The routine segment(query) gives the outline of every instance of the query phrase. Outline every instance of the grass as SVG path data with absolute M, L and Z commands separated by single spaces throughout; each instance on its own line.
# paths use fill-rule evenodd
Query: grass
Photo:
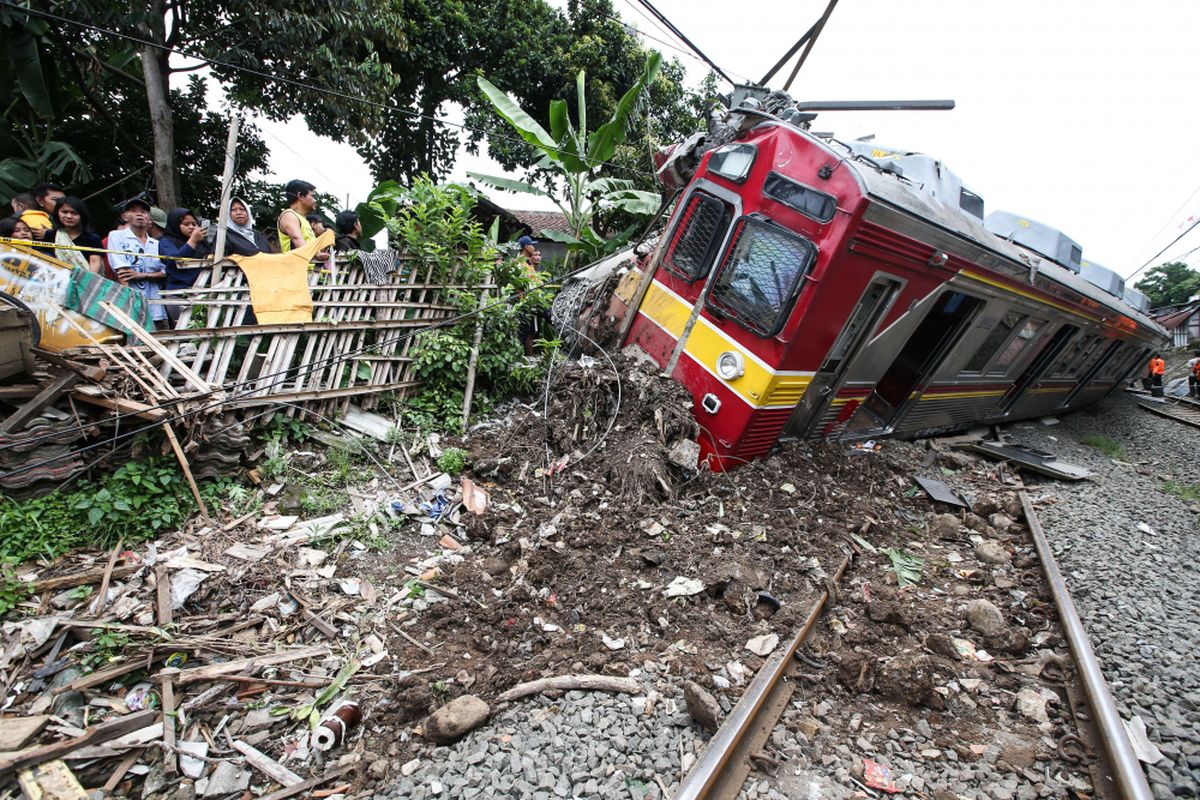
M 1100 434 L 1087 434 L 1080 437 L 1081 443 L 1099 450 L 1111 458 L 1122 460 L 1127 460 L 1127 454 L 1124 445 L 1120 442 L 1110 437 Z
M 1196 502 L 1200 501 L 1200 484 L 1188 484 L 1170 480 L 1163 483 L 1163 490 L 1168 493 L 1173 495 L 1186 502 Z

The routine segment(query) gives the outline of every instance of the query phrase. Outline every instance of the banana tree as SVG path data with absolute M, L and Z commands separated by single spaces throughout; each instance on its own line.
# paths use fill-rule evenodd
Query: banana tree
M 615 249 L 632 235 L 635 225 L 607 243 L 592 227 L 592 221 L 600 210 L 619 209 L 637 215 L 647 216 L 657 212 L 660 200 L 655 193 L 635 189 L 632 181 L 597 175 L 598 170 L 613 157 L 618 145 L 624 143 L 630 116 L 643 100 L 661 65 L 661 53 L 650 52 L 638 80 L 620 99 L 610 119 L 589 134 L 585 92 L 585 71 L 581 70 L 576 77 L 577 101 L 577 128 L 570 118 L 567 101 L 552 100 L 549 111 L 549 131 L 524 111 L 514 99 L 481 76 L 477 80 L 479 87 L 499 116 L 509 123 L 520 137 L 542 153 L 540 166 L 553 169 L 560 174 L 564 188 L 561 198 L 529 182 L 498 176 L 468 173 L 470 177 L 495 189 L 543 196 L 553 201 L 566 217 L 570 234 L 542 230 L 541 237 L 565 243 L 570 251 L 596 256 Z

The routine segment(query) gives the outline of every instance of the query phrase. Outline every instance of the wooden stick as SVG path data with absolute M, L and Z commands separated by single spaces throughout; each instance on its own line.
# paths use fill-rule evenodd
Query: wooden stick
M 437 654 L 430 648 L 405 632 L 397 626 L 389 622 L 390 627 L 398 634 L 407 640 L 408 642 L 422 650 L 432 657 Z
M 520 684 L 498 696 L 496 702 L 507 702 L 551 690 L 571 691 L 576 690 L 593 690 L 619 692 L 635 694 L 643 689 L 641 683 L 635 679 L 593 674 L 558 676 L 536 680 Z
M 354 767 L 348 766 L 333 770 L 325 775 L 303 781 L 294 785 L 263 796 L 258 800 L 284 800 L 301 794 L 311 789 L 340 777 L 350 771 Z
M 124 662 L 101 669 L 53 689 L 52 694 L 56 696 L 71 691 L 78 691 L 109 682 L 122 676 L 145 668 L 147 659 L 139 658 L 130 661 Z
M 21 769 L 61 757 L 84 747 L 104 743 L 120 737 L 127 733 L 153 724 L 159 711 L 148 709 L 122 717 L 116 718 L 86 730 L 83 735 L 65 741 L 0 755 L 0 776 L 6 775 L 16 770 Z
M 233 520 L 222 527 L 221 532 L 228 532 L 242 523 L 257 515 L 258 511 L 251 511 Z
M 466 431 L 469 423 L 476 376 L 476 370 L 484 325 L 482 317 L 477 317 L 468 362 L 467 381 L 464 393 L 462 424 L 462 431 Z M 479 299 L 479 308 L 485 307 L 488 296 L 488 288 L 484 287 Z
M 123 543 L 123 538 L 121 538 L 113 549 L 108 560 L 100 586 L 94 616 L 100 616 L 106 605 L 107 599 L 107 594 L 115 564 L 120 554 Z
M 235 740 L 232 744 L 233 748 L 245 756 L 247 763 L 276 782 L 286 787 L 291 787 L 304 782 L 300 776 L 284 767 L 252 746 L 240 740 Z
M 20 771 L 18 775 L 18 780 L 25 798 L 29 800 L 88 800 L 88 795 L 83 789 L 76 776 L 62 760 L 57 760 Z
M 122 760 L 103 786 L 103 790 L 106 796 L 111 794 L 122 780 L 128 771 L 139 759 L 143 751 L 139 748 L 131 752 Z
M 295 681 L 263 678 L 241 675 L 224 675 L 219 680 L 250 684 L 260 684 L 268 686 L 281 686 L 299 688 L 322 688 L 329 684 L 327 681 L 323 682 L 315 681 Z
M 200 494 L 197 484 L 191 471 L 189 463 L 170 423 L 166 423 L 162 425 L 165 432 L 183 472 L 196 502 L 207 525 L 212 528 L 213 523 L 205 503 Z

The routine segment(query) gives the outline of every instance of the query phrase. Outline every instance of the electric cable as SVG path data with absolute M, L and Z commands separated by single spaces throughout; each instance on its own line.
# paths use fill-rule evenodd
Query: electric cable
M 451 122 L 433 115 L 426 115 L 407 108 L 352 95 L 340 91 L 221 60 L 193 54 L 179 48 L 155 42 L 119 31 L 68 18 L 46 11 L 21 6 L 10 0 L 0 0 L 1 7 L 74 26 L 188 58 L 203 60 L 208 64 L 259 77 L 303 90 L 316 92 L 400 114 L 415 120 L 431 121 L 436 124 L 491 136 L 490 132 L 479 130 L 464 123 Z M 643 172 L 609 161 L 598 164 L 632 175 L 645 178 L 654 178 L 653 173 Z M 519 137 L 506 134 L 494 134 L 499 138 L 514 143 L 525 143 Z M 567 153 L 558 148 L 545 148 L 558 153 Z
M 1176 237 L 1167 245 L 1159 251 L 1127 278 L 1125 280 L 1130 280 L 1136 275 L 1146 268 L 1171 247 L 1173 246 L 1200 224 L 1200 218 L 1196 218 L 1191 225 Z
M 1152 242 L 1158 238 L 1168 227 L 1173 220 L 1183 211 L 1197 194 L 1200 193 L 1200 184 L 1192 192 L 1180 205 L 1172 214 L 1168 216 L 1162 226 L 1138 252 L 1139 255 L 1151 246 Z M 1130 280 L 1144 268 L 1143 266 L 1125 278 L 1126 281 Z
M 668 29 L 710 66 L 718 75 L 733 86 L 737 85 L 715 62 L 706 55 L 693 43 L 648 0 L 637 0 L 644 7 L 656 18 L 669 28 Z

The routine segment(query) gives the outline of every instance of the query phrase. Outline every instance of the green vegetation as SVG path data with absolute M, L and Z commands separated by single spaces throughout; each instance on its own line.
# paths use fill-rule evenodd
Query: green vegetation
M 174 460 L 166 457 L 154 457 L 143 460 L 127 461 L 108 475 L 81 484 L 70 492 L 57 491 L 41 497 L 19 501 L 0 497 L 0 559 L 19 562 L 34 558 L 53 558 L 73 548 L 83 546 L 112 547 L 119 538 L 129 543 L 146 540 L 179 526 L 196 510 L 194 500 Z M 209 508 L 225 507 L 236 513 L 245 513 L 258 497 L 236 479 L 224 478 L 200 484 L 201 494 Z
M 1080 437 L 1081 443 L 1099 450 L 1111 458 L 1122 460 L 1127 459 L 1127 454 L 1124 446 L 1118 441 L 1110 437 L 1100 434 L 1086 434 Z
M 1173 495 L 1186 502 L 1200 502 L 1200 484 L 1191 484 L 1178 482 L 1169 480 L 1163 483 L 1163 490 L 1168 493 Z
M 897 548 L 888 548 L 878 551 L 890 558 L 892 568 L 897 577 L 900 588 L 910 585 L 915 585 L 921 581 L 924 564 L 924 559 Z
M 459 448 L 450 447 L 444 450 L 442 454 L 437 460 L 437 465 L 440 470 L 451 475 L 456 475 L 465 469 L 467 462 L 467 452 Z
M 1194 269 L 1184 262 L 1170 262 L 1156 266 L 1148 271 L 1145 276 L 1135 284 L 1135 288 L 1144 293 L 1149 299 L 1152 307 L 1184 303 L 1192 296 L 1200 293 L 1200 270 Z
M 615 251 L 627 243 L 640 226 L 637 217 L 647 217 L 657 210 L 660 198 L 656 193 L 638 189 L 632 180 L 601 176 L 600 171 L 615 154 L 618 146 L 625 142 L 632 115 L 641 104 L 655 80 L 662 62 L 661 54 L 652 51 L 646 58 L 641 74 L 616 104 L 609 119 L 592 132 L 588 131 L 588 108 L 585 90 L 585 71 L 580 70 L 576 77 L 577 112 L 573 124 L 566 100 L 556 99 L 549 103 L 549 133 L 510 97 L 481 75 L 478 79 L 479 87 L 497 113 L 529 144 L 540 152 L 543 165 L 555 171 L 563 186 L 562 199 L 532 183 L 508 178 L 469 173 L 471 177 L 500 190 L 535 194 L 552 199 L 566 217 L 570 234 L 543 230 L 540 235 L 566 244 L 571 251 L 581 253 L 588 262 Z M 619 234 L 606 238 L 599 235 L 593 226 L 593 220 L 603 210 L 624 212 L 635 215 L 635 221 Z
M 30 590 L 28 584 L 18 578 L 11 563 L 0 562 L 0 617 L 14 608 L 30 594 Z

